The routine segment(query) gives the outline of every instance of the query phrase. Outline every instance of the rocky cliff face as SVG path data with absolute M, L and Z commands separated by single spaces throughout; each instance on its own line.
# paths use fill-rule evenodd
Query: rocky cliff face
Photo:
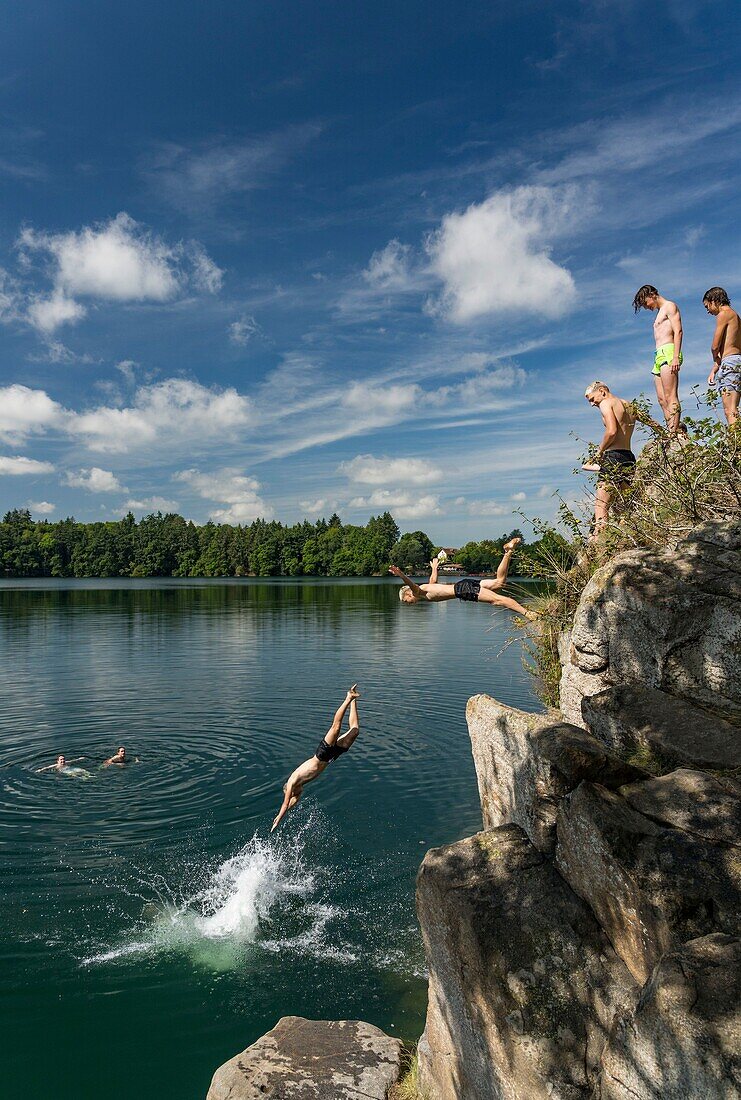
M 741 713 L 741 524 L 705 525 L 663 555 L 636 551 L 615 558 L 595 576 L 583 595 L 570 636 L 563 641 L 562 712 L 526 715 L 480 694 L 469 701 L 467 716 L 482 803 L 484 832 L 427 854 L 419 873 L 417 903 L 431 975 L 427 1025 L 419 1047 L 421 1082 L 431 1100 L 728 1100 L 741 1098 L 741 1031 L 740 998 L 741 848 L 738 726 Z

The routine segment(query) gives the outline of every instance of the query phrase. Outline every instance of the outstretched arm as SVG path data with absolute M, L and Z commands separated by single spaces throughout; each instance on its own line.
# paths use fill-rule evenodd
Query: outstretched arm
M 439 560 L 435 557 L 429 562 L 431 571 L 429 583 L 434 584 L 438 583 Z
M 279 811 L 274 820 L 271 827 L 271 833 L 276 829 L 289 810 L 294 791 L 293 784 L 289 781 L 286 785 L 284 799 Z
M 389 571 L 404 582 L 412 591 L 417 599 L 425 599 L 425 592 L 418 584 L 408 577 L 396 566 L 393 565 L 389 567 Z

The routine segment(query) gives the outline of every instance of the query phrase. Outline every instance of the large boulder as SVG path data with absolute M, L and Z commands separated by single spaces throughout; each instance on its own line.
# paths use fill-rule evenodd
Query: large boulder
M 731 723 L 698 708 L 663 691 L 637 684 L 622 684 L 582 699 L 582 714 L 589 731 L 601 742 L 626 759 L 639 761 L 651 771 L 659 774 L 679 766 L 725 770 L 737 768 L 741 763 L 741 743 L 738 730 Z
M 430 974 L 426 1028 L 418 1048 L 421 1088 L 434 1100 L 581 1100 L 589 1097 L 616 1005 L 627 1012 L 637 989 L 603 937 L 589 911 L 557 874 L 550 859 L 537 851 L 518 826 L 506 825 L 427 853 L 417 879 L 417 905 Z
M 372 1025 L 359 1021 L 316 1021 L 294 1016 L 283 1017 L 274 1028 L 241 1053 L 222 1065 L 215 1073 L 206 1100 L 351 1100 L 385 1100 L 390 1088 L 399 1078 L 402 1066 L 402 1044 Z
M 626 785 L 619 792 L 632 808 L 657 823 L 671 826 L 718 844 L 741 848 L 741 786 L 737 780 L 688 769 L 678 770 L 654 779 Z
M 549 852 L 555 845 L 555 824 L 560 800 L 583 780 L 588 779 L 612 788 L 646 777 L 646 772 L 623 761 L 581 728 L 564 722 L 557 712 L 529 713 L 499 703 L 491 697 L 482 694 L 469 698 L 466 713 L 478 783 L 484 827 L 490 829 L 509 822 L 519 825 L 538 849 Z
M 636 683 L 662 690 L 734 719 L 741 713 L 741 521 L 703 523 L 673 549 L 658 551 L 643 549 L 621 553 L 596 572 L 584 591 L 562 654 L 564 665 L 560 688 L 561 711 L 568 721 L 586 727 L 581 701 L 616 684 Z
M 645 983 L 662 954 L 688 939 L 718 931 L 737 934 L 741 929 L 741 870 L 736 849 L 682 829 L 659 824 L 667 791 L 646 790 L 641 804 L 652 816 L 637 812 L 624 798 L 595 784 L 583 783 L 574 793 L 563 800 L 557 823 L 556 865 L 577 894 L 587 902 L 616 951 L 638 982 Z M 640 799 L 638 784 L 632 797 Z
M 603 1058 L 598 1093 L 600 1100 L 737 1100 L 741 1095 L 741 940 L 720 934 L 715 934 L 691 941 L 662 958 L 642 992 L 635 1011 L 618 1014 Z

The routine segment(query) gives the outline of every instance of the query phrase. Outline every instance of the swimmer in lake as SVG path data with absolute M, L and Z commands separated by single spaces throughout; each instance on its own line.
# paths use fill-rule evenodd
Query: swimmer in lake
M 272 824 L 271 833 L 275 830 L 289 810 L 295 806 L 301 797 L 305 785 L 319 776 L 331 762 L 349 750 L 359 733 L 359 721 L 357 701 L 360 696 L 355 683 L 347 693 L 343 702 L 336 712 L 329 730 L 319 743 L 314 755 L 305 761 L 291 773 L 284 786 L 284 799 L 279 811 Z M 345 733 L 341 733 L 342 721 L 349 707 L 349 727 Z
M 53 770 L 60 774 L 76 777 L 88 778 L 92 778 L 92 773 L 83 768 L 70 766 L 86 758 L 82 757 L 74 758 L 68 761 L 63 754 L 59 754 L 56 763 L 37 769 L 37 773 Z
M 414 603 L 423 601 L 437 602 L 456 599 L 467 602 L 479 602 L 499 605 L 516 612 L 530 621 L 534 621 L 537 616 L 511 597 L 500 595 L 499 590 L 503 588 L 506 582 L 512 555 L 515 549 L 521 542 L 521 538 L 512 538 L 504 545 L 502 558 L 495 578 L 482 580 L 467 578 L 451 584 L 438 583 L 439 558 L 434 558 L 430 563 L 431 573 L 429 581 L 419 585 L 407 576 L 396 566 L 390 566 L 390 572 L 405 583 L 399 591 L 399 599 L 405 603 Z
M 111 765 L 124 765 L 131 762 L 131 758 L 127 757 L 125 748 L 121 746 L 114 755 L 103 762 L 102 767 L 107 767 Z M 133 762 L 138 763 L 140 762 L 138 757 L 135 757 Z

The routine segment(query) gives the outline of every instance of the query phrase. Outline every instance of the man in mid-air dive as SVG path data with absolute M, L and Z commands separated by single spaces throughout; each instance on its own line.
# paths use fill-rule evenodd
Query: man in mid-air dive
M 284 785 L 284 799 L 279 811 L 272 824 L 271 832 L 275 830 L 289 810 L 295 806 L 301 797 L 305 785 L 319 776 L 329 764 L 347 751 L 355 741 L 359 733 L 359 720 L 357 702 L 360 695 L 357 689 L 357 684 L 353 684 L 341 705 L 336 712 L 329 730 L 319 743 L 314 754 L 293 771 Z M 349 729 L 343 734 L 341 733 L 342 721 L 349 707 Z
M 534 622 L 537 616 L 511 597 L 500 595 L 499 591 L 505 585 L 512 554 L 522 539 L 513 537 L 503 548 L 504 552 L 495 578 L 482 580 L 469 578 L 463 579 L 452 584 L 438 583 L 439 558 L 434 558 L 430 563 L 431 573 L 429 581 L 419 584 L 407 576 L 396 566 L 391 566 L 389 571 L 404 582 L 399 592 L 399 599 L 405 603 L 414 603 L 422 601 L 435 602 L 456 599 L 468 602 L 479 602 L 503 606 Z

